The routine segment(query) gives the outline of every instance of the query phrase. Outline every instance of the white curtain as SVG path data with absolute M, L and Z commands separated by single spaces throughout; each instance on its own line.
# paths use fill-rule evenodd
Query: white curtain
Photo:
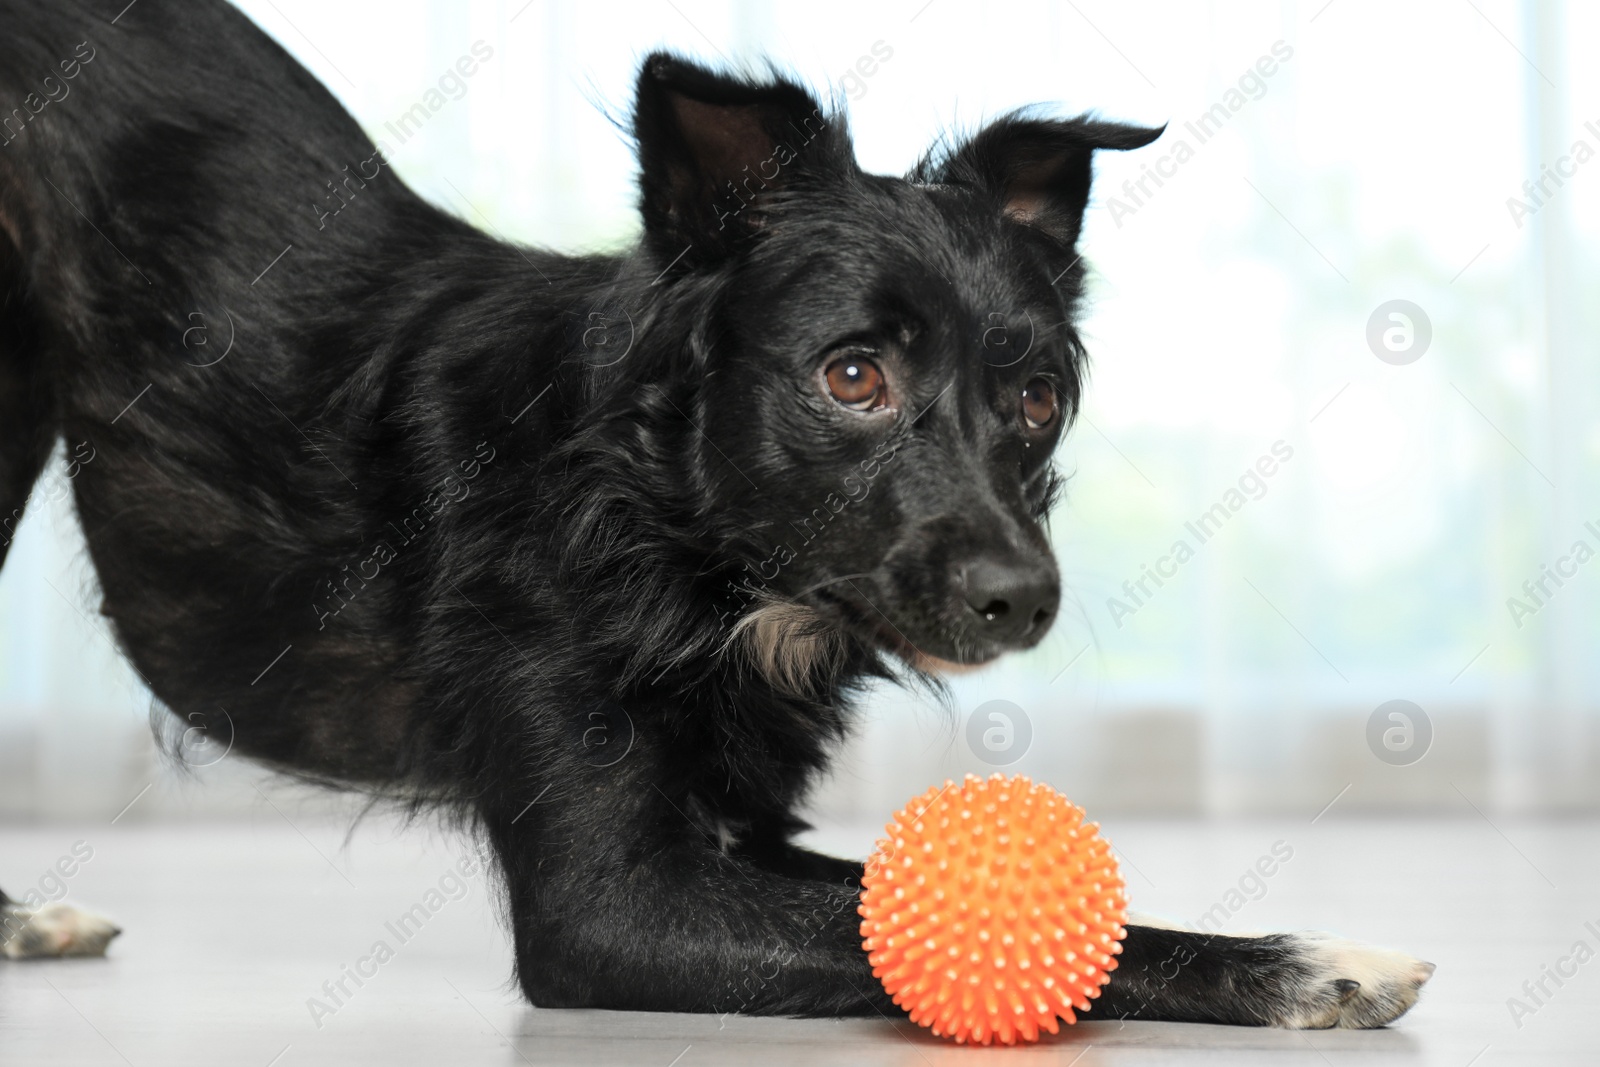
M 1298 3 L 891 3 L 408 3 L 356 5 L 250 0 L 241 6 L 332 88 L 425 196 L 482 227 L 556 248 L 618 247 L 634 235 L 629 147 L 606 118 L 625 116 L 636 60 L 657 44 L 728 64 L 770 56 L 848 107 L 865 167 L 900 173 L 935 136 L 1036 100 L 1170 128 L 1150 149 L 1103 157 L 1083 244 L 1097 271 L 1085 331 L 1095 362 L 1086 411 L 1060 460 L 1072 487 L 1053 523 L 1072 606 L 1043 648 L 953 684 L 949 709 L 885 689 L 815 802 L 822 815 L 877 818 L 942 775 L 1001 766 L 1041 775 L 1098 810 L 1164 812 L 1593 810 L 1600 802 L 1600 560 L 1600 441 L 1595 242 L 1600 226 L 1600 75 L 1580 49 L 1600 37 L 1600 12 L 1589 5 L 1491 0 L 1394 6 L 1369 0 Z M 70 510 L 57 498 L 30 515 L 0 582 L 0 814 L 112 813 L 153 782 L 129 818 L 249 803 L 251 790 L 186 786 L 154 763 L 144 731 L 150 698 L 110 653 Z M 400 121 L 463 55 L 491 53 L 423 124 Z

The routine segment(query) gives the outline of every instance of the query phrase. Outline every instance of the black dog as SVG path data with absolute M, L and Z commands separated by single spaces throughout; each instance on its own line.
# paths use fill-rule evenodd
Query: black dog
M 1057 608 L 1059 578 L 1040 524 L 1052 501 L 1051 453 L 1078 404 L 1084 355 L 1072 322 L 1085 272 L 1076 247 L 1096 149 L 1137 149 L 1159 130 L 1012 114 L 928 158 L 903 180 L 858 170 L 844 122 L 790 80 L 723 77 L 666 54 L 644 60 L 635 107 L 644 239 L 629 256 L 562 256 L 496 241 L 417 198 L 329 93 L 245 18 L 217 0 L 41 4 L 0 1 L 0 227 L 0 513 L 10 530 L 57 438 L 93 448 L 73 485 L 109 619 L 136 669 L 185 725 L 231 732 L 235 750 L 289 773 L 451 812 L 485 834 L 499 860 L 522 989 L 535 1005 L 822 1015 L 897 1011 L 870 974 L 854 909 L 860 866 L 796 848 L 796 804 L 848 726 L 851 697 L 865 680 L 983 662 L 1040 640 Z M 1309 936 L 1235 938 L 1136 924 L 1094 1015 L 1302 1026 L 1379 1026 L 1407 1009 L 1432 968 L 1399 955 Z

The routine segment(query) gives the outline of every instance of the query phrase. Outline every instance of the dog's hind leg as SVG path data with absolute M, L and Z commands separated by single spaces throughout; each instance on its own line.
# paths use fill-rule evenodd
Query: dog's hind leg
M 35 907 L 12 900 L 0 892 L 0 958 L 15 959 L 103 956 L 112 940 L 121 933 L 121 929 L 105 917 L 58 901 L 44 902 Z
M 21 253 L 0 226 L 0 566 L 5 559 L 28 502 L 30 491 L 47 461 L 57 434 L 57 408 L 44 357 L 41 323 L 28 291 L 28 282 Z
M 4 207 L 0 204 L 0 566 L 4 562 L 29 501 L 30 493 L 50 454 L 57 434 L 57 408 L 45 361 L 42 328 L 29 294 L 23 259 L 5 227 Z M 0 891 L 0 958 L 17 959 L 103 955 L 111 940 L 122 931 L 107 918 L 58 901 L 14 901 Z

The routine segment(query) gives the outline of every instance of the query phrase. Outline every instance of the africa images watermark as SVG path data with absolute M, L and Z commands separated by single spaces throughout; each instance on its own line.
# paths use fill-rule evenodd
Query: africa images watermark
M 58 61 L 59 79 L 54 72 L 39 78 L 39 90 L 26 93 L 20 105 L 14 108 L 0 120 L 0 148 L 6 147 L 24 133 L 28 127 L 51 104 L 66 100 L 72 88 L 68 83 L 80 73 L 83 66 L 93 61 L 97 54 L 96 49 L 86 40 L 76 46 L 72 56 Z
M 400 549 L 407 547 L 423 535 L 431 524 L 449 505 L 463 501 L 471 494 L 470 482 L 496 458 L 496 450 L 485 441 L 475 447 L 475 458 L 461 461 L 458 465 L 461 475 L 448 474 L 440 485 L 400 518 L 398 527 L 393 520 L 387 525 L 395 534 Z M 350 564 L 343 565 L 322 583 L 326 591 L 325 600 L 320 592 L 312 604 L 321 630 L 356 599 L 368 583 L 376 579 L 383 568 L 398 558 L 400 551 L 385 539 L 377 542 L 371 551 L 352 568 Z
M 752 967 L 748 967 L 734 979 L 733 995 L 738 998 L 738 1006 L 729 1012 L 719 1014 L 719 1021 L 731 1014 L 741 1014 L 752 1005 L 763 990 L 777 979 L 784 968 L 802 957 L 811 944 L 834 929 L 837 916 L 859 906 L 859 896 L 853 892 L 835 894 L 828 902 L 814 906 L 810 912 L 800 917 L 805 923 L 809 933 L 803 940 L 774 950 Z
M 1176 178 L 1180 167 L 1195 158 L 1198 148 L 1213 138 L 1231 119 L 1251 102 L 1261 100 L 1269 90 L 1268 80 L 1295 55 L 1292 47 L 1281 39 L 1271 44 L 1270 53 L 1259 57 L 1218 100 L 1192 121 L 1185 121 L 1183 128 L 1194 140 L 1194 146 L 1184 137 L 1176 138 L 1171 151 L 1141 165 L 1142 172 L 1139 178 L 1126 180 L 1122 186 L 1122 196 L 1113 195 L 1104 202 L 1117 228 L 1121 228 L 1124 219 L 1135 214 L 1151 200 L 1168 179 Z
M 1506 606 L 1515 627 L 1520 630 L 1527 619 L 1539 613 L 1565 584 L 1579 575 L 1579 568 L 1595 557 L 1600 540 L 1600 520 L 1586 522 L 1584 530 L 1587 537 L 1581 537 L 1574 541 L 1567 554 L 1560 557 L 1552 564 L 1542 563 L 1538 574 L 1522 583 L 1522 597 L 1514 596 L 1507 599 Z
M 395 147 L 401 146 L 418 134 L 427 122 L 450 102 L 464 97 L 469 89 L 467 82 L 494 56 L 494 49 L 480 38 L 437 79 L 437 86 L 430 88 L 397 119 L 385 123 L 384 127 L 395 139 Z M 340 176 L 325 180 L 326 192 L 311 207 L 317 218 L 319 231 L 326 229 L 329 221 L 356 201 L 370 182 L 378 178 L 382 168 L 391 165 L 390 156 L 394 150 L 384 138 L 376 138 L 376 148 L 372 155 L 356 164 L 354 174 L 348 164 L 341 168 Z
M 865 499 L 870 492 L 873 483 L 898 450 L 898 443 L 881 442 L 868 459 L 860 461 L 851 473 L 843 476 L 836 488 L 826 493 L 821 503 L 804 516 L 790 521 L 790 527 L 799 536 L 798 547 L 791 541 L 783 541 L 766 557 L 753 567 L 748 563 L 743 564 L 743 573 L 728 581 L 725 591 L 732 604 L 718 616 L 724 624 L 731 624 L 749 608 L 768 599 L 767 586 L 811 544 L 828 530 L 835 519 L 848 507 Z
M 838 85 L 852 101 L 858 101 L 866 95 L 868 88 L 865 79 L 871 78 L 880 70 L 881 66 L 893 58 L 895 50 L 880 38 L 872 43 L 870 53 L 859 56 L 855 64 L 838 78 Z
M 1179 537 L 1164 555 L 1151 564 L 1142 564 L 1140 577 L 1124 581 L 1122 588 L 1124 596 L 1107 598 L 1107 608 L 1118 630 L 1123 627 L 1125 619 L 1136 614 L 1152 600 L 1159 589 L 1177 576 L 1181 567 L 1196 557 L 1199 548 L 1216 536 L 1223 526 L 1252 500 L 1261 500 L 1269 490 L 1268 480 L 1294 457 L 1293 447 L 1279 439 L 1270 447 L 1270 455 L 1263 454 L 1217 502 L 1195 519 L 1185 524 L 1186 537 Z
M 376 940 L 366 954 L 349 963 L 341 965 L 339 972 L 321 985 L 321 995 L 308 997 L 305 1003 L 314 1024 L 319 1031 L 325 1024 L 325 1019 L 338 1013 L 368 981 L 376 977 L 381 967 L 394 959 L 398 949 L 416 938 L 426 924 L 449 904 L 464 899 L 469 893 L 472 880 L 487 867 L 487 855 L 481 851 L 470 851 L 445 870 L 416 903 L 383 926 L 387 936 Z
M 1381 761 L 1392 766 L 1408 766 L 1421 760 L 1431 748 L 1434 732 L 1430 716 L 1416 703 L 1403 699 L 1392 699 L 1377 706 L 1369 716 L 1365 729 L 1365 738 L 1370 752 Z
M 1030 748 L 1033 734 L 1030 718 L 1020 706 L 1009 700 L 996 699 L 985 702 L 972 710 L 967 719 L 964 734 L 969 750 L 975 758 L 991 766 L 1000 767 L 1009 766 L 1021 760 Z
M 1270 853 L 1261 855 L 1223 895 L 1222 899 L 1208 909 L 1194 925 L 1200 931 L 1217 937 L 1226 921 L 1238 914 L 1251 901 L 1257 901 L 1265 897 L 1268 891 L 1267 881 L 1293 857 L 1295 851 L 1286 841 L 1278 840 L 1271 846 Z M 1142 966 L 1139 973 L 1159 979 L 1163 986 L 1175 982 L 1183 968 L 1199 957 L 1196 947 L 1179 940 L 1166 958 Z M 1123 1020 L 1139 1018 L 1151 1004 L 1151 999 L 1141 996 L 1139 1005 L 1131 1010 L 1125 1009 L 1117 1016 Z
M 93 461 L 97 454 L 94 448 L 85 440 L 73 447 L 64 475 L 46 480 L 32 490 L 24 501 L 8 515 L 0 519 L 0 546 L 9 546 L 15 536 L 17 527 L 30 506 L 37 501 L 53 502 L 62 498 L 68 491 L 67 484 L 77 477 L 85 465 Z
M 73 843 L 68 853 L 58 858 L 55 864 L 45 869 L 35 885 L 31 886 L 13 903 L 20 905 L 21 911 L 7 911 L 0 925 L 0 946 L 26 929 L 32 914 L 49 903 L 62 901 L 69 893 L 68 880 L 74 877 L 83 865 L 94 859 L 94 849 L 86 840 L 80 840 Z
M 404 144 L 416 135 L 429 120 L 450 102 L 464 97 L 468 90 L 467 80 L 494 56 L 494 49 L 480 38 L 472 43 L 467 54 L 460 56 L 452 67 L 447 68 L 437 80 L 436 86 L 427 90 L 422 97 L 396 119 L 385 123 L 384 128 L 396 138 L 396 147 Z M 377 139 L 381 155 L 388 156 L 392 151 L 382 139 Z
M 726 228 L 729 219 L 736 219 L 756 200 L 759 193 L 767 190 L 783 168 L 799 158 L 799 153 L 828 127 L 819 109 L 814 109 L 811 115 L 802 119 L 799 127 L 792 121 L 785 123 L 795 135 L 795 144 L 775 139 L 771 154 L 765 159 L 755 164 L 755 172 L 748 163 L 742 168 L 741 176 L 727 181 L 726 188 L 713 205 L 719 230 Z
M 1595 157 L 1597 149 L 1587 140 L 1580 137 L 1573 142 L 1568 153 L 1557 158 L 1553 163 L 1541 162 L 1539 178 L 1525 180 L 1522 185 L 1523 199 L 1515 195 L 1507 198 L 1506 205 L 1511 220 L 1518 229 L 1551 200 L 1565 185 L 1564 179 L 1574 179 L 1577 174 L 1577 168 Z M 1590 120 L 1582 127 L 1600 143 L 1600 120 Z M 1555 188 L 1549 187 L 1553 181 Z
M 1366 325 L 1365 336 L 1369 348 L 1378 359 L 1393 366 L 1404 366 L 1415 362 L 1423 356 L 1430 346 L 1433 332 L 1430 316 L 1415 302 L 1403 299 L 1392 299 L 1379 304 L 1370 315 Z
M 341 171 L 343 177 L 336 183 L 332 178 L 325 181 L 328 192 L 324 194 L 320 203 L 312 203 L 312 209 L 317 217 L 319 231 L 326 229 L 329 219 L 336 216 L 355 201 L 361 192 L 367 188 L 367 183 L 377 178 L 383 167 L 390 164 L 382 147 L 376 149 L 372 155 L 356 164 L 356 173 L 350 173 L 350 165 L 346 164 Z
M 1588 919 L 1583 925 L 1585 933 L 1596 940 L 1593 945 L 1586 937 L 1577 938 L 1567 953 L 1550 963 L 1542 965 L 1536 978 L 1525 980 L 1520 988 L 1524 997 L 1509 996 L 1505 1002 L 1512 1020 L 1518 1030 L 1524 1026 L 1524 1017 L 1536 1015 L 1570 979 L 1575 978 L 1580 968 L 1596 956 L 1595 944 L 1600 944 L 1600 924 Z M 1553 982 L 1555 989 L 1549 988 Z
M 1268 853 L 1261 856 L 1241 874 L 1235 885 L 1226 890 L 1221 899 L 1201 915 L 1195 923 L 1197 929 L 1210 933 L 1219 933 L 1228 920 L 1236 916 L 1249 902 L 1262 900 L 1270 889 L 1267 881 L 1293 858 L 1294 848 L 1285 839 L 1273 842 Z

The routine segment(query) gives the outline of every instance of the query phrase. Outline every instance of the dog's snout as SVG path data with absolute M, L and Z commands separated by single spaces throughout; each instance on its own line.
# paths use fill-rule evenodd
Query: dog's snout
M 1058 607 L 1059 585 L 1054 569 L 1043 561 L 1011 560 L 981 558 L 965 566 L 961 572 L 962 594 L 978 628 L 994 641 L 1015 642 L 1033 635 L 1048 627 Z

